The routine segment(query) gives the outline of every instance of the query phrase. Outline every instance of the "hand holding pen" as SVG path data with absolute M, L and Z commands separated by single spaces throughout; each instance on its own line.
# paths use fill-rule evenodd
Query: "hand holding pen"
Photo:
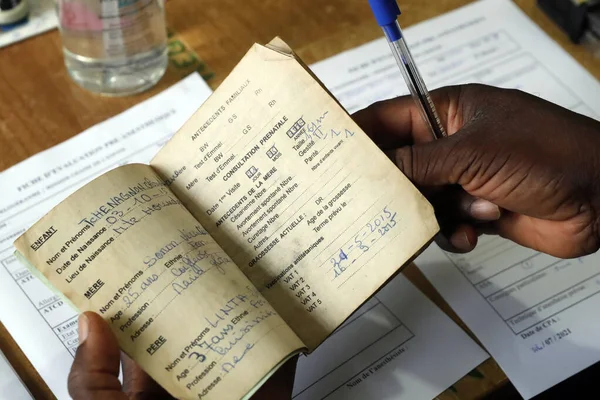
M 419 72 L 404 38 L 399 24 L 397 18 L 401 12 L 395 0 L 369 0 L 370 5 L 377 21 L 384 32 L 397 63 L 413 98 L 420 108 L 421 116 L 429 127 L 434 138 L 437 139 L 447 136 L 426 86 Z

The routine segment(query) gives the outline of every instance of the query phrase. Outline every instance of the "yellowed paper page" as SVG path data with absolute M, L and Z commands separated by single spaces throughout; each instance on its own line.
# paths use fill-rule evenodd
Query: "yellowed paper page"
M 431 206 L 404 176 L 359 128 L 338 104 L 288 51 L 284 43 L 275 41 L 270 48 L 255 44 L 218 89 L 150 163 L 164 179 L 171 179 L 171 188 L 311 350 L 321 342 L 361 304 L 431 240 L 438 228 Z
M 135 164 L 118 168 L 96 179 L 60 204 L 16 241 L 17 250 L 79 309 L 95 311 L 106 319 L 115 333 L 123 350 L 176 398 L 187 399 L 240 399 L 246 395 L 283 360 L 301 348 L 303 344 L 230 259 L 148 165 Z

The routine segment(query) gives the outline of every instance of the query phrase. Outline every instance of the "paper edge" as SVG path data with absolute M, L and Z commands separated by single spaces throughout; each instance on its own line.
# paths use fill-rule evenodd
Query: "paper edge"
M 19 250 L 15 250 L 13 254 L 24 267 L 28 269 L 31 274 L 36 278 L 40 280 L 48 289 L 56 295 L 70 307 L 78 314 L 82 313 L 71 301 L 50 282 L 37 268 L 35 268 Z
M 139 166 L 152 167 L 148 164 L 136 162 L 137 163 L 130 163 L 112 168 L 97 176 L 69 194 L 61 201 L 45 213 L 32 224 L 21 234 L 13 241 L 12 245 L 18 249 L 21 247 L 21 242 L 25 241 L 25 236 L 29 234 L 33 228 L 41 223 L 48 218 L 50 214 L 55 213 L 60 208 L 64 208 L 66 203 L 70 201 L 74 196 L 83 191 L 88 189 L 95 184 L 98 179 L 104 176 L 111 174 L 115 171 L 133 166 Z M 27 262 L 27 264 L 39 272 L 37 269 Z M 26 258 L 20 253 L 22 260 Z
M 255 393 L 284 365 L 290 360 L 297 355 L 305 353 L 307 349 L 301 349 L 294 351 L 284 358 L 277 364 L 262 378 L 258 381 L 250 391 L 243 396 L 241 400 L 250 400 Z

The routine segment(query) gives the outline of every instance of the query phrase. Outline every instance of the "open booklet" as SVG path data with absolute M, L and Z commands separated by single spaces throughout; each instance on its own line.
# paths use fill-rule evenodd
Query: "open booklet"
M 429 244 L 439 229 L 431 205 L 356 124 L 282 40 L 274 39 L 268 46 L 254 45 L 221 85 L 149 164 L 127 164 L 100 176 L 67 198 L 15 241 L 18 258 L 80 311 L 94 310 L 105 318 L 118 338 L 121 348 L 177 399 L 237 399 L 250 397 L 281 364 L 298 353 L 310 353 L 387 281 Z

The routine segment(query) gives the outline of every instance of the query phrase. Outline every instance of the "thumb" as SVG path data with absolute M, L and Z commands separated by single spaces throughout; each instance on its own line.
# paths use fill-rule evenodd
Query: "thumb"
M 472 170 L 475 165 L 480 165 L 482 160 L 474 149 L 478 148 L 478 143 L 470 139 L 469 131 L 473 132 L 473 127 L 465 127 L 458 133 L 448 137 L 424 143 L 407 146 L 394 150 L 389 156 L 413 183 L 427 192 L 427 196 L 434 206 L 441 223 L 449 226 L 451 230 L 455 228 L 458 222 L 465 219 L 472 219 L 480 221 L 494 221 L 501 217 L 501 210 L 499 206 L 486 199 L 475 197 L 458 186 L 468 183 L 465 179 L 473 178 Z M 462 237 L 473 238 L 474 234 L 470 232 L 462 231 L 453 233 L 461 233 Z M 446 190 L 439 190 L 444 186 Z M 452 232 L 446 232 L 449 236 Z M 466 246 L 471 249 L 471 245 Z
M 82 399 L 91 400 L 127 400 L 126 396 L 121 390 L 121 384 L 118 378 L 120 365 L 120 351 L 116 338 L 106 322 L 98 314 L 91 312 L 85 312 L 79 316 L 79 346 L 76 352 L 74 361 L 68 379 L 68 387 L 71 397 L 76 400 Z

